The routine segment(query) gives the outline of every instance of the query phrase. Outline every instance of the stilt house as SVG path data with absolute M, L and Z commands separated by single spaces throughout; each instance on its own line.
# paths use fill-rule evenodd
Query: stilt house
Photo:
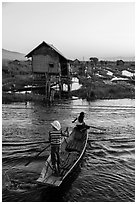
M 26 55 L 27 58 L 32 58 L 32 71 L 36 79 L 40 81 L 40 79 L 43 84 L 44 82 L 46 87 L 45 91 L 45 95 L 46 93 L 47 97 L 50 97 L 51 93 L 51 91 L 55 85 L 58 85 L 60 93 L 60 95 L 63 90 L 63 84 L 67 84 L 68 88 L 68 91 L 70 91 L 70 69 L 69 60 L 60 53 L 54 46 L 47 43 L 43 41 L 43 42 Z

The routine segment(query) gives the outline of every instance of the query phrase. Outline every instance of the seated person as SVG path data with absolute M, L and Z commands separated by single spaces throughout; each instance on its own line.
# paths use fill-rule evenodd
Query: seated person
M 84 121 L 84 116 L 85 116 L 84 112 L 81 112 L 78 117 L 79 118 L 77 118 L 73 121 L 72 122 L 72 123 L 76 122 L 76 129 L 80 130 L 84 130 L 85 128 L 85 130 L 90 128 L 90 126 L 86 125 Z

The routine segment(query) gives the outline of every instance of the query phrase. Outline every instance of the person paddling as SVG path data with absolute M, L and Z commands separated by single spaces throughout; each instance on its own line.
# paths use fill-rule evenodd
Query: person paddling
M 74 119 L 75 120 L 71 122 L 73 123 L 77 121 L 76 125 L 81 125 L 85 124 L 84 120 L 84 116 L 85 116 L 84 112 L 81 112 L 78 117 Z
M 81 112 L 78 117 L 73 120 L 72 123 L 75 123 L 76 121 L 76 128 L 78 128 L 80 130 L 84 128 L 90 129 L 89 128 L 89 126 L 85 124 L 84 120 L 85 114 L 84 112 Z
M 76 127 L 79 129 L 83 128 L 84 124 L 85 126 L 84 117 L 85 116 L 84 112 L 81 112 L 78 117 L 74 119 L 75 120 L 71 122 L 74 123 L 76 122 Z
M 51 146 L 51 160 L 52 164 L 53 172 L 55 175 L 59 176 L 60 172 L 60 157 L 59 155 L 61 148 L 62 137 L 65 136 L 69 137 L 68 136 L 68 131 L 66 135 L 66 133 L 64 133 L 69 130 L 67 128 L 66 131 L 63 133 L 61 129 L 61 125 L 59 121 L 56 120 L 51 123 L 52 129 L 53 130 L 49 132 L 49 139 Z

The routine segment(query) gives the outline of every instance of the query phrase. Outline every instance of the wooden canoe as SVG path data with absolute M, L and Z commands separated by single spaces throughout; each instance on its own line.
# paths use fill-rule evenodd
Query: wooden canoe
M 39 177 L 36 182 L 43 185 L 50 185 L 55 187 L 59 187 L 66 178 L 73 170 L 79 163 L 85 151 L 87 144 L 88 137 L 88 133 L 86 129 L 81 130 L 81 132 L 78 128 L 74 128 L 69 137 L 70 138 L 63 138 L 60 155 L 60 175 L 58 176 L 54 176 L 51 161 L 51 154 L 46 161 Z

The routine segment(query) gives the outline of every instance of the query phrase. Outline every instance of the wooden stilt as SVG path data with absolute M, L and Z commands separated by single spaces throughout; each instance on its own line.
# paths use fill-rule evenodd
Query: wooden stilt
M 59 75 L 59 99 L 61 99 L 62 88 L 61 77 Z

